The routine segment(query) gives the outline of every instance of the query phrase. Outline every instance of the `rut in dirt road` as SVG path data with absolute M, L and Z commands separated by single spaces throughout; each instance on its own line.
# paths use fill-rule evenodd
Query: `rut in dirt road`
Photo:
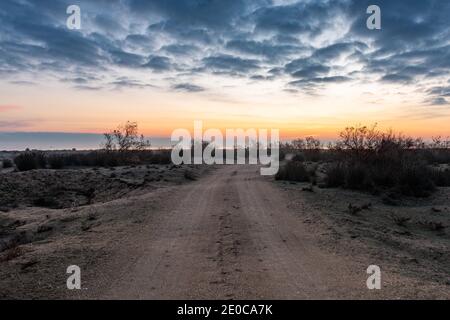
M 155 214 L 159 217 L 139 234 L 129 236 L 138 245 L 134 250 L 135 259 L 113 273 L 116 277 L 103 280 L 93 288 L 100 298 L 175 299 L 288 299 L 362 297 L 367 293 L 365 269 L 355 272 L 352 264 L 319 250 L 314 236 L 301 221 L 298 212 L 291 212 L 282 193 L 267 177 L 261 177 L 257 166 L 224 166 L 204 178 L 178 190 L 171 199 L 164 199 L 172 205 L 162 206 Z M 127 259 L 119 255 L 117 259 Z

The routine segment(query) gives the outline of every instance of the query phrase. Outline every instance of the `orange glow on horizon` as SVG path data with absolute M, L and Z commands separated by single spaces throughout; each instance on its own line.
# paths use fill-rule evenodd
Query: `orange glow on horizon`
M 174 129 L 185 128 L 192 131 L 195 119 L 203 121 L 205 129 L 216 128 L 221 130 L 238 128 L 247 129 L 252 128 L 279 129 L 281 138 L 285 140 L 308 136 L 314 136 L 321 139 L 332 139 L 337 137 L 340 131 L 346 127 L 360 124 L 369 126 L 377 122 L 380 130 L 391 129 L 411 136 L 428 138 L 439 135 L 445 137 L 450 136 L 450 111 L 447 106 L 432 110 L 420 105 L 420 100 L 415 98 L 409 104 L 394 97 L 383 101 L 366 101 L 364 96 L 352 95 L 350 91 L 341 96 L 337 95 L 336 90 L 329 92 L 330 96 L 312 97 L 299 97 L 270 92 L 256 91 L 251 94 L 243 89 L 234 89 L 240 100 L 233 100 L 224 93 L 218 94 L 191 95 L 184 93 L 174 93 L 145 90 L 135 90 L 124 92 L 96 92 L 74 91 L 68 88 L 54 89 L 52 85 L 43 85 L 27 88 L 25 95 L 22 87 L 6 85 L 0 89 L 0 95 L 15 98 L 1 102 L 3 106 L 16 106 L 0 109 L 1 121 L 7 124 L 11 122 L 11 127 L 2 127 L 0 131 L 88 133 L 100 134 L 114 129 L 128 120 L 137 122 L 141 133 L 150 137 L 169 137 Z

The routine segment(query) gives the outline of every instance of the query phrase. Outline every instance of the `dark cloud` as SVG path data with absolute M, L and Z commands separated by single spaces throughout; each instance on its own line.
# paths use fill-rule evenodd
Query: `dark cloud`
M 67 82 L 78 84 L 85 84 L 89 82 L 87 79 L 80 77 L 76 77 L 78 78 L 69 78 L 63 79 L 60 81 Z
M 125 28 L 118 22 L 117 17 L 111 16 L 109 16 L 103 13 L 103 14 L 96 15 L 94 19 L 94 23 L 106 32 L 108 33 L 112 31 L 115 32 L 119 31 L 124 32 Z
M 173 86 L 172 85 L 172 89 L 179 91 L 192 92 L 200 92 L 205 91 L 205 88 L 193 84 L 185 83 L 180 83 L 182 84 L 177 84 Z
M 149 53 L 155 50 L 156 45 L 153 38 L 148 35 L 142 34 L 128 34 L 125 39 L 121 41 L 121 47 L 126 49 L 132 52 L 144 52 Z
M 100 86 L 96 86 L 82 85 L 76 85 L 72 87 L 77 90 L 88 91 L 98 91 L 104 89 Z
M 442 43 L 442 37 L 448 37 L 450 32 L 448 28 L 449 24 L 448 14 L 450 11 L 450 2 L 446 1 L 434 0 L 425 1 L 417 0 L 402 0 L 398 1 L 380 0 L 375 3 L 381 8 L 382 18 L 382 30 L 378 32 L 374 32 L 366 28 L 366 21 L 367 15 L 361 15 L 369 5 L 374 4 L 372 0 L 363 0 L 357 1 L 352 1 L 349 9 L 355 18 L 352 24 L 352 33 L 368 39 L 375 40 L 377 46 L 385 53 L 398 53 L 398 50 L 405 50 L 425 48 L 430 45 Z
M 271 76 L 255 75 L 254 75 L 249 78 L 252 80 L 260 81 L 263 80 L 271 80 L 274 78 Z
M 290 82 L 291 85 L 298 86 L 302 87 L 301 86 L 313 84 L 320 84 L 335 83 L 339 83 L 346 82 L 351 80 L 351 78 L 344 76 L 332 76 L 330 77 L 324 77 L 310 78 L 306 80 L 299 80 Z
M 420 88 L 428 100 L 441 105 L 449 97 L 445 87 L 436 85 L 444 76 L 447 81 L 450 70 L 450 2 L 435 0 L 380 0 L 376 2 L 382 12 L 382 30 L 368 30 L 366 26 L 366 8 L 373 3 L 369 0 L 335 0 L 299 1 L 287 4 L 266 0 L 122 0 L 76 1 L 82 8 L 82 31 L 68 30 L 65 25 L 69 0 L 2 0 L 0 7 L 0 74 L 2 78 L 16 76 L 21 73 L 50 74 L 70 82 L 80 89 L 92 89 L 103 88 L 102 79 L 85 77 L 86 74 L 107 74 L 118 67 L 152 73 L 167 73 L 167 78 L 176 78 L 180 73 L 199 77 L 206 73 L 245 77 L 255 82 L 278 78 L 286 80 L 286 90 L 306 90 L 310 93 L 329 84 L 346 81 L 366 81 L 370 78 L 383 83 L 396 83 Z M 118 88 L 147 86 L 136 79 L 122 79 L 108 85 Z M 194 85 L 181 83 L 175 90 L 197 91 Z M 336 28 L 348 21 L 348 33 Z M 432 89 L 422 85 L 423 81 L 434 83 Z
M 429 99 L 425 101 L 425 103 L 433 106 L 437 106 L 448 105 L 450 104 L 445 98 L 441 97 L 437 97 L 435 98 Z
M 170 59 L 168 57 L 160 56 L 150 56 L 148 62 L 143 65 L 143 67 L 152 69 L 152 70 L 160 72 L 170 70 L 172 67 Z
M 167 36 L 182 41 L 189 41 L 193 43 L 204 44 L 212 44 L 214 38 L 213 33 L 211 30 L 204 28 L 195 28 L 191 26 L 187 27 L 179 22 L 167 21 L 163 21 L 150 25 L 148 28 L 149 33 L 155 37 L 161 34 L 167 34 Z
M 327 85 L 331 84 L 335 84 L 347 82 L 353 80 L 346 76 L 328 76 L 330 77 L 325 77 L 307 78 L 289 82 L 290 88 L 287 89 L 292 90 L 292 87 L 294 87 L 301 90 L 308 95 L 317 96 L 319 95 L 319 90 L 323 89 Z M 294 93 L 298 93 L 298 90 L 295 90 Z
M 431 105 L 439 106 L 446 105 L 450 104 L 449 100 L 447 99 L 450 99 L 450 86 L 439 86 L 437 87 L 433 87 L 426 90 L 426 94 L 429 96 L 425 101 L 426 104 Z
M 225 28 L 231 24 L 242 15 L 249 13 L 256 8 L 262 5 L 266 5 L 272 2 L 268 0 L 255 0 L 251 1 L 243 0 L 225 0 L 227 1 L 209 0 L 130 0 L 130 10 L 146 14 L 150 14 L 158 13 L 167 20 L 172 21 L 176 21 L 184 26 L 203 27 L 211 29 Z
M 305 66 L 300 69 L 299 70 L 292 73 L 293 78 L 314 78 L 320 75 L 329 73 L 329 72 L 331 68 L 323 65 L 321 64 L 310 64 L 312 65 Z
M 197 46 L 185 44 L 170 44 L 172 45 L 167 45 L 162 47 L 160 51 L 175 55 L 189 55 L 191 54 L 199 51 L 199 49 Z
M 110 52 L 111 57 L 113 62 L 114 63 L 118 65 L 129 67 L 138 67 L 142 65 L 145 61 L 146 59 L 145 57 L 140 55 L 127 52 L 118 50 L 117 50 Z
M 203 60 L 204 65 L 206 69 L 213 71 L 223 72 L 238 73 L 244 73 L 252 71 L 259 69 L 259 64 L 258 60 L 252 59 L 246 59 L 235 56 L 229 55 L 218 55 L 205 58 Z
M 337 43 L 327 46 L 323 48 L 317 49 L 311 57 L 311 58 L 316 59 L 320 61 L 328 61 L 339 58 L 343 55 L 348 54 L 346 55 L 352 54 L 359 50 L 359 51 L 367 49 L 368 47 L 367 45 L 361 42 L 353 42 L 349 43 L 345 42 L 343 43 Z
M 263 56 L 269 58 L 274 59 L 280 56 L 285 57 L 288 55 L 297 54 L 303 51 L 305 49 L 301 47 L 293 45 L 281 44 L 281 45 L 269 40 L 263 41 L 241 40 L 231 40 L 226 44 L 226 48 L 231 49 L 237 52 L 247 54 Z
M 437 87 L 429 88 L 427 92 L 432 95 L 438 95 L 444 97 L 450 97 L 450 86 L 441 86 Z
M 148 84 L 132 79 L 127 78 L 129 77 L 121 77 L 116 80 L 108 84 L 111 85 L 116 89 L 132 88 L 139 89 L 150 88 L 155 86 Z
M 388 74 L 384 76 L 383 76 L 381 80 L 385 82 L 398 83 L 402 83 L 404 84 L 409 83 L 413 80 L 412 79 L 410 76 L 399 74 Z
M 295 34 L 314 37 L 319 35 L 324 31 L 328 29 L 336 16 L 340 15 L 346 1 L 325 1 L 319 0 L 317 1 L 300 1 L 296 3 L 287 5 L 269 6 L 261 8 L 252 13 L 250 17 L 254 21 L 257 32 L 270 32 L 290 35 Z

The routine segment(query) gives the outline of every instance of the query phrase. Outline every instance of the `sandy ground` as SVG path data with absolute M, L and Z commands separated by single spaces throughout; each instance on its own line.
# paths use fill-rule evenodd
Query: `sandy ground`
M 342 299 L 450 298 L 448 259 L 449 237 L 447 228 L 436 228 L 436 222 L 449 222 L 449 190 L 444 190 L 424 205 L 412 204 L 390 207 L 367 195 L 339 190 L 318 189 L 313 192 L 303 191 L 304 185 L 274 182 L 272 178 L 260 177 L 258 168 L 253 166 L 223 166 L 188 184 L 168 185 L 108 202 L 101 202 L 73 209 L 54 209 L 30 208 L 8 212 L 9 228 L 15 230 L 29 226 L 13 220 L 10 215 L 47 217 L 44 225 L 56 226 L 67 225 L 50 231 L 42 228 L 43 239 L 22 245 L 0 264 L 0 296 L 4 298 L 177 299 Z M 66 267 L 73 264 L 80 266 L 82 273 L 82 291 L 70 291 L 65 288 Z M 380 265 L 382 272 L 382 290 L 368 290 L 366 268 L 373 264 Z M 369 208 L 356 213 L 348 209 L 349 203 L 361 207 L 371 201 Z M 392 218 L 392 214 L 412 216 L 408 220 Z M 428 210 L 432 219 L 416 220 Z

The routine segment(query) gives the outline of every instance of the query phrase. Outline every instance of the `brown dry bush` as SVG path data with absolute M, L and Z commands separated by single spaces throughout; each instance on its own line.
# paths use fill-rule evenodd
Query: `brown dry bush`
M 330 166 L 328 170 L 327 186 L 332 187 L 342 187 L 357 190 L 376 192 L 385 189 L 391 189 L 403 195 L 419 197 L 428 196 L 435 188 L 432 171 L 418 150 L 418 144 L 420 140 L 394 133 L 392 131 L 382 132 L 375 127 L 358 126 L 345 128 L 340 134 L 340 138 L 333 148 L 338 155 L 338 163 Z
M 293 161 L 289 161 L 285 166 L 281 167 L 275 177 L 276 180 L 282 180 L 298 182 L 310 182 L 312 177 L 312 173 L 308 171 L 305 165 L 301 162 Z
M 2 167 L 6 169 L 6 168 L 10 168 L 13 167 L 13 162 L 9 159 L 4 159 L 2 162 Z

